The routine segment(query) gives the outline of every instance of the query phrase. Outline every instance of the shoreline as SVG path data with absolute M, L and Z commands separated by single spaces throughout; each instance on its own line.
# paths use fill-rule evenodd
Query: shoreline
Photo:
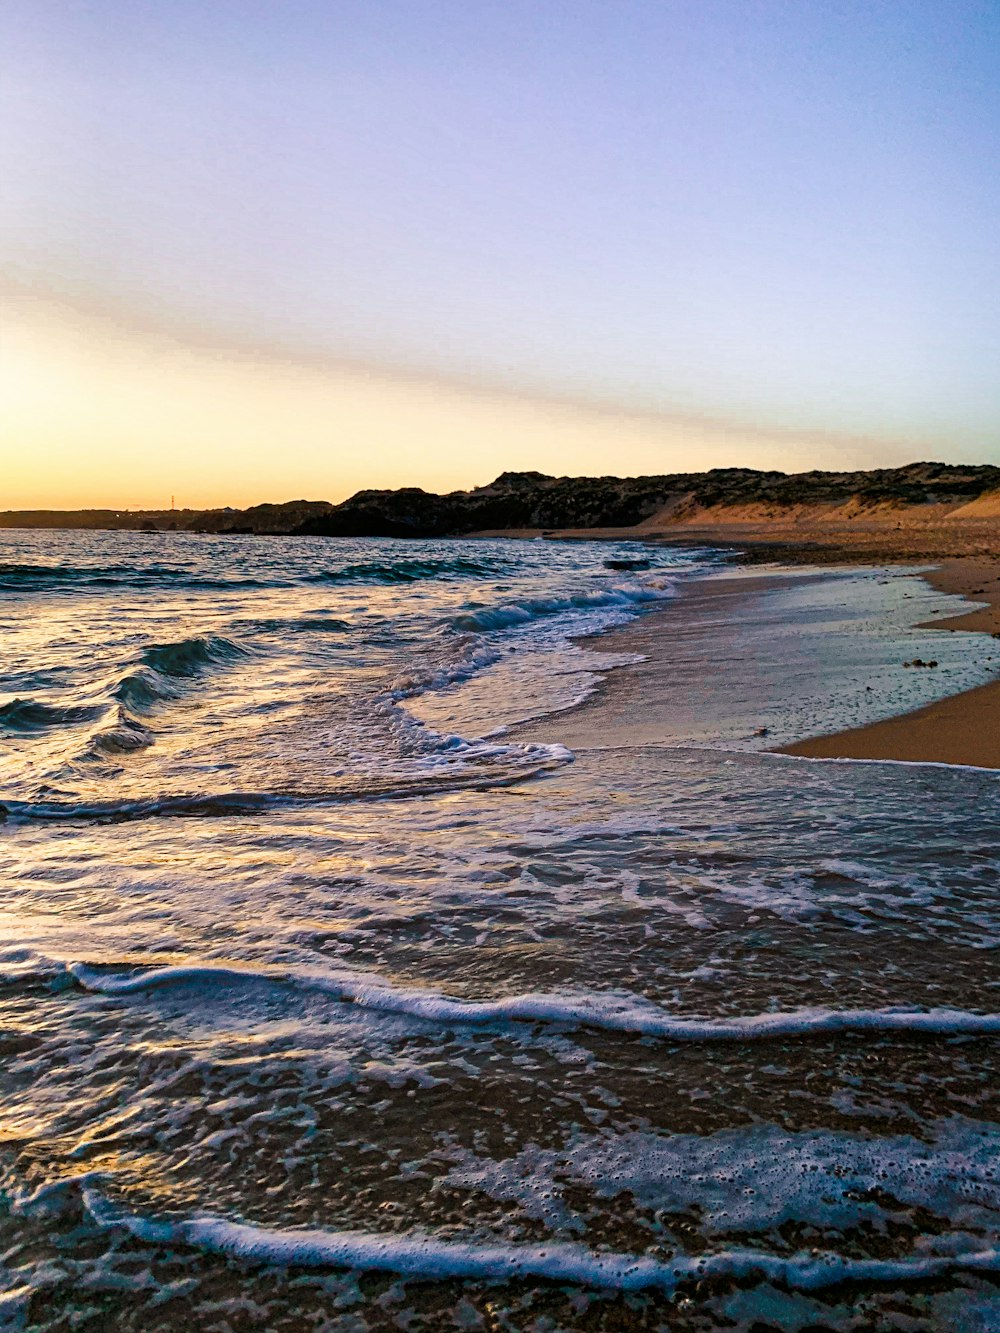
M 915 710 L 857 728 L 808 738 L 775 752 L 807 758 L 878 760 L 934 763 L 1000 769 L 1000 679 L 949 696 Z M 997 657 L 1000 662 L 1000 559 L 968 556 L 953 558 L 932 569 L 916 574 L 937 590 L 985 604 L 955 615 L 920 624 L 939 633 L 979 632 L 998 636 Z
M 804 758 L 930 763 L 1000 770 L 1000 556 L 953 556 L 933 568 L 899 569 L 895 577 L 924 584 L 924 600 L 930 590 L 964 598 L 979 604 L 952 614 L 917 612 L 899 628 L 932 632 L 934 636 L 974 633 L 976 650 L 983 650 L 982 634 L 997 635 L 996 679 L 962 688 L 928 703 L 904 706 L 884 719 L 814 732 L 803 739 L 761 747 L 760 751 Z M 690 631 L 684 615 L 669 615 L 677 603 L 590 641 L 596 651 L 641 653 L 648 663 L 611 670 L 590 700 L 545 722 L 526 723 L 516 731 L 531 738 L 559 739 L 573 749 L 624 744 L 681 745 L 677 735 L 693 717 L 678 685 L 678 639 Z M 792 567 L 760 568 L 764 561 L 740 561 L 756 570 L 695 580 L 679 599 L 694 620 L 732 616 L 735 625 L 747 623 L 748 600 L 756 594 L 762 607 L 769 601 L 763 594 L 787 594 L 796 586 L 834 576 L 834 563 L 845 573 L 876 576 L 882 562 L 853 560 L 849 557 L 824 565 L 801 559 Z M 746 653 L 726 665 L 741 680 L 754 677 L 753 644 L 744 642 Z M 757 724 L 748 734 L 773 732 L 774 701 L 762 696 Z M 703 680 L 690 671 L 686 684 L 696 695 L 703 690 Z M 961 660 L 966 656 L 951 643 L 943 657 Z M 843 693 L 845 671 L 836 667 L 836 685 Z M 694 730 L 687 744 L 695 748 L 705 743 Z M 813 679 L 824 679 L 824 668 L 812 663 Z M 857 692 L 867 688 L 858 670 L 854 674 Z M 933 648 L 924 651 L 925 659 L 934 660 Z M 761 613 L 754 607 L 749 620 Z M 794 652 L 794 629 L 789 650 Z M 915 598 L 915 590 L 901 596 Z

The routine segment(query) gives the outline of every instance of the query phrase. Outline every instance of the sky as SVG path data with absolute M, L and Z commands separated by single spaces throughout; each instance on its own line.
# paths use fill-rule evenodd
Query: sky
M 786 469 L 891 466 L 919 458 L 1000 463 L 1000 4 L 987 0 L 170 0 L 1 0 L 0 18 L 0 508 L 241 504 L 298 497 L 340 499 L 362 486 L 481 484 L 506 468 L 616 475 L 738 465 Z

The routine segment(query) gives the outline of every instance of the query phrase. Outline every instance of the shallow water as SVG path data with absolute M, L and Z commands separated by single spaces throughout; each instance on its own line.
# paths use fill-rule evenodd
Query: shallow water
M 379 791 L 518 775 L 551 761 L 553 756 L 429 731 L 399 705 L 408 698 L 529 657 L 533 667 L 520 672 L 519 717 L 565 704 L 587 692 L 602 656 L 573 648 L 566 635 L 603 629 L 675 594 L 672 576 L 706 563 L 680 553 L 657 553 L 654 568 L 630 574 L 604 567 L 623 548 L 557 547 L 543 543 L 393 542 L 65 533 L 22 533 L 0 536 L 0 729 L 7 739 L 0 776 L 0 797 L 9 813 L 77 813 L 84 805 L 110 811 L 179 795 L 205 802 L 239 797 L 244 808 L 270 807 L 285 798 L 375 794 Z
M 919 766 L 829 764 L 688 746 L 565 749 L 488 731 L 571 704 L 616 660 L 567 636 L 621 621 L 675 595 L 668 616 L 683 614 L 684 583 L 716 559 L 656 551 L 652 570 L 608 571 L 603 561 L 638 554 L 592 544 L 305 542 L 8 534 L 1 563 L 23 567 L 4 595 L 3 897 L 0 903 L 0 1329 L 651 1328 L 997 1328 L 1000 1315 L 997 899 L 1000 774 Z M 831 626 L 824 665 L 856 655 L 863 630 Z M 31 572 L 59 557 L 84 577 Z M 118 729 L 143 738 L 133 748 L 105 740 Z

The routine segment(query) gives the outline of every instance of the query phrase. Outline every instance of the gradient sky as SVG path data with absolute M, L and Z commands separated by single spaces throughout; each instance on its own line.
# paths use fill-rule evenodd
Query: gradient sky
M 4 0 L 0 6 L 0 295 L 3 305 L 0 382 L 4 460 L 0 506 L 249 502 L 303 495 L 336 499 L 363 485 L 470 486 L 507 467 L 614 474 L 736 464 L 793 468 L 894 464 L 920 457 L 1000 462 L 1000 11 L 994 0 L 163 0 Z

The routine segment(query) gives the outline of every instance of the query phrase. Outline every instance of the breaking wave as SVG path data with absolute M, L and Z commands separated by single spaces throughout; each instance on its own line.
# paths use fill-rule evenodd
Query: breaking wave
M 620 587 L 607 590 L 580 593 L 568 597 L 534 598 L 493 606 L 473 607 L 453 619 L 451 627 L 460 631 L 481 633 L 499 630 L 526 623 L 535 619 L 568 612 L 620 608 L 627 609 L 672 598 L 675 589 L 669 584 L 664 582 L 633 587 Z
M 423 693 L 441 690 L 470 679 L 480 671 L 496 663 L 502 655 L 496 648 L 485 644 L 479 638 L 469 637 L 460 646 L 460 650 L 451 660 L 424 665 L 401 674 L 394 680 L 384 699 L 390 701 L 396 701 L 414 697 Z

